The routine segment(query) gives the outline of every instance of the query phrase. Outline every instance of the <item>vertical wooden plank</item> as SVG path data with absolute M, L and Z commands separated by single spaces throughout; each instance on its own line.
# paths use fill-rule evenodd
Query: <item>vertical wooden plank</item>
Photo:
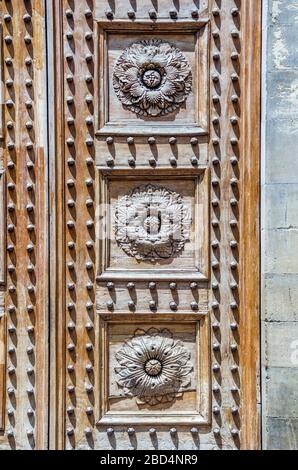
M 4 166 L 7 182 L 7 287 L 5 302 L 8 327 L 7 424 L 5 431 L 7 439 L 3 439 L 3 445 L 19 449 L 31 449 L 46 448 L 47 442 L 48 372 L 48 241 L 47 237 L 48 225 L 47 216 L 48 210 L 47 127 L 46 72 L 45 14 L 43 0 L 22 2 L 12 0 L 3 2 L 3 30 L 4 41 L 3 50 L 5 65 L 5 137 Z
M 64 449 L 65 443 L 65 332 L 66 325 L 65 310 L 66 301 L 65 296 L 65 220 L 64 210 L 65 198 L 64 183 L 65 179 L 64 164 L 65 156 L 63 147 L 60 143 L 64 141 L 64 131 L 63 108 L 64 99 L 63 68 L 63 42 L 62 23 L 63 19 L 62 2 L 60 1 L 47 2 L 47 33 L 49 50 L 56 52 L 48 55 L 48 82 L 49 114 L 56 117 L 48 122 L 49 128 L 50 196 L 50 243 L 51 247 L 50 268 L 51 273 L 50 284 L 50 346 L 51 350 L 50 373 L 50 396 L 49 445 L 50 449 Z
M 6 227 L 5 223 L 6 219 L 5 199 L 5 172 L 1 167 L 3 162 L 0 162 L 0 173 L 0 287 L 5 286 L 6 272 L 6 259 L 5 254 L 6 232 Z
M 243 138 L 241 147 L 242 155 L 242 175 L 241 226 L 242 248 L 241 255 L 241 300 L 242 310 L 241 345 L 240 354 L 245 360 L 241 376 L 242 388 L 242 405 L 241 410 L 242 432 L 242 448 L 249 450 L 260 449 L 260 385 L 259 380 L 260 366 L 260 225 L 260 118 L 261 98 L 260 94 L 261 84 L 261 26 L 262 4 L 260 0 L 253 2 L 247 0 L 243 4 L 243 55 L 242 87 L 245 92 L 243 96 L 243 117 L 241 129 Z
M 0 432 L 3 432 L 5 428 L 5 379 L 6 357 L 6 320 L 2 307 L 0 313 Z

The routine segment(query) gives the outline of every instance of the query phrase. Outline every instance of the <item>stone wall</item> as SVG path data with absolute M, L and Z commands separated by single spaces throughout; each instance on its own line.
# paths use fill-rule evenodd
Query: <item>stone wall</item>
M 263 103 L 262 202 L 262 359 L 263 449 L 298 449 L 298 0 L 264 0 L 264 10 Z

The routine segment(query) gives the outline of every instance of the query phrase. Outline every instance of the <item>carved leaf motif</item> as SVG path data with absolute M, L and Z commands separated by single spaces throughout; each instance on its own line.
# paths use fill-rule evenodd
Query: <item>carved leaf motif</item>
M 121 54 L 114 67 L 113 84 L 116 93 L 125 108 L 141 116 L 154 116 L 165 115 L 172 112 L 181 106 L 186 100 L 191 91 L 192 85 L 192 75 L 190 65 L 183 53 L 177 48 L 167 42 L 155 39 L 135 42 Z
M 125 395 L 138 397 L 138 403 L 146 403 L 153 405 L 172 401 L 191 385 L 190 374 L 194 367 L 190 361 L 190 353 L 185 347 L 182 341 L 174 339 L 172 334 L 168 329 L 160 330 L 152 328 L 147 331 L 137 330 L 133 338 L 126 342 L 116 354 L 116 358 L 120 367 L 116 367 L 117 381 L 118 385 L 122 387 Z
M 182 196 L 175 192 L 164 187 L 151 185 L 150 184 L 138 187 L 129 194 L 121 198 L 116 206 L 114 224 L 116 241 L 123 250 L 130 256 L 134 257 L 139 260 L 147 260 L 152 261 L 160 259 L 168 259 L 173 257 L 183 250 L 190 237 L 190 229 L 192 221 L 189 209 L 184 204 Z

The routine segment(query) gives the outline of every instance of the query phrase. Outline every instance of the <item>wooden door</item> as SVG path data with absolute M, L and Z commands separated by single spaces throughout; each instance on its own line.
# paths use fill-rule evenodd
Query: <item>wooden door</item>
M 258 325 L 259 205 L 259 135 L 260 1 L 228 0 L 135 1 L 59 0 L 47 3 L 45 16 L 44 1 L 25 2 L 21 9 L 11 0 L 3 5 L 5 96 L 0 174 L 0 333 L 0 434 L 1 447 L 77 449 L 181 449 L 254 449 L 259 447 L 259 329 Z M 45 46 L 47 33 L 47 83 L 45 73 Z M 44 117 L 48 92 L 48 119 Z M 49 409 L 49 429 L 46 417 Z

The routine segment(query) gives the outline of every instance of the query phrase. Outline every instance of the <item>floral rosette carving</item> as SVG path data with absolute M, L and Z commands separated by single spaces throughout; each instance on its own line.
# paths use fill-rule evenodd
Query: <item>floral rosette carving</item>
M 149 184 L 138 187 L 129 194 L 121 198 L 116 205 L 114 222 L 115 238 L 119 246 L 123 249 L 126 254 L 139 260 L 153 261 L 172 258 L 182 251 L 186 244 L 190 239 L 190 229 L 192 221 L 189 208 L 185 205 L 181 195 L 171 190 L 164 187 Z
M 154 405 L 171 402 L 176 398 L 182 395 L 183 391 L 190 387 L 191 383 L 191 377 L 190 375 L 193 370 L 193 366 L 190 360 L 192 356 L 181 340 L 173 338 L 172 333 L 166 329 L 160 330 L 152 328 L 147 331 L 141 330 L 136 331 L 133 338 L 124 343 L 122 347 L 116 354 L 116 359 L 120 367 L 115 368 L 117 384 L 123 388 L 123 395 L 137 397 L 138 404 L 145 404 Z
M 135 113 L 140 116 L 162 116 L 174 111 L 182 105 L 186 100 L 192 89 L 192 77 L 191 68 L 189 63 L 182 51 L 167 42 L 155 39 L 150 40 L 144 40 L 134 43 L 123 52 L 115 64 L 113 76 L 113 83 L 114 89 L 119 99 L 125 108 Z

